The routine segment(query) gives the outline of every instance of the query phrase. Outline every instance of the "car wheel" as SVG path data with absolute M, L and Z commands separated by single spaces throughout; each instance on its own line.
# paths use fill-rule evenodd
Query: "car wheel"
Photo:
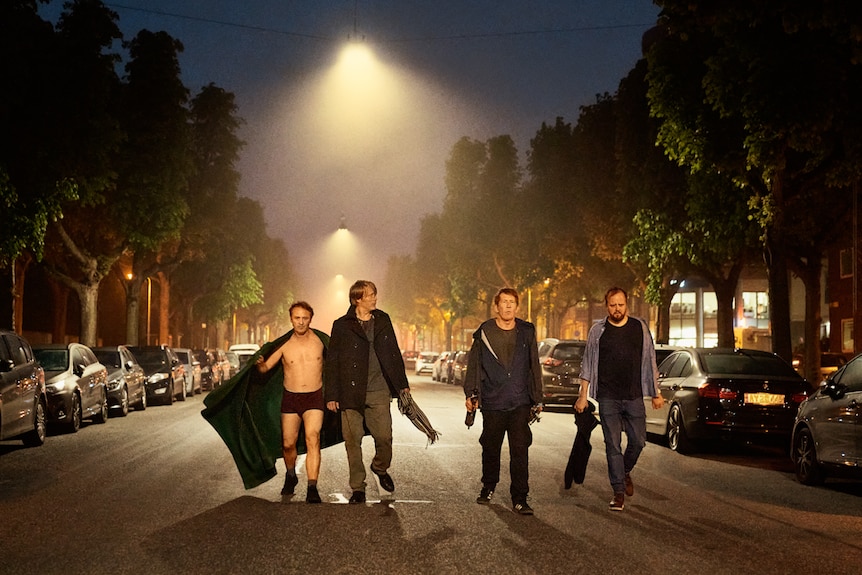
M 103 424 L 107 422 L 109 409 L 108 410 L 107 398 L 106 394 L 103 394 L 99 408 L 99 410 L 92 418 L 94 422 L 99 424 Z
M 116 414 L 121 417 L 127 416 L 129 412 L 129 399 L 128 388 L 124 385 L 121 392 L 120 401 L 120 409 Z
M 683 420 L 683 415 L 681 409 L 677 403 L 671 407 L 668 418 L 667 429 L 667 439 L 669 448 L 674 451 L 684 454 L 693 452 L 693 443 L 686 432 Z
M 142 388 L 142 392 L 141 399 L 135 404 L 134 408 L 141 411 L 146 410 L 147 406 L 147 397 L 146 390 Z
M 47 428 L 46 411 L 44 403 L 41 399 L 35 403 L 34 425 L 32 430 L 25 434 L 22 438 L 23 444 L 28 447 L 35 447 L 43 445 L 47 434 Z
M 70 409 L 69 419 L 65 426 L 67 431 L 75 434 L 80 428 L 83 416 L 80 398 L 77 393 L 73 393 L 71 411 Z
M 814 441 L 809 428 L 801 428 L 795 436 L 792 454 L 796 476 L 800 483 L 807 485 L 817 485 L 822 483 L 825 479 L 825 474 L 817 461 L 816 449 Z
M 163 400 L 164 404 L 167 405 L 172 405 L 174 402 L 175 396 L 172 388 L 169 393 L 166 393 L 166 397 Z
M 185 401 L 186 399 L 186 394 L 185 383 L 184 381 L 181 387 L 181 391 L 178 395 L 177 397 L 178 401 Z

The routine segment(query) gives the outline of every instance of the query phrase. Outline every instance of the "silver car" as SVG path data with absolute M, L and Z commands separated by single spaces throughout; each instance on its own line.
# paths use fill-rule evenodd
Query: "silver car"
M 791 443 L 791 456 L 797 478 L 802 484 L 813 485 L 822 483 L 828 475 L 852 475 L 862 477 L 862 422 L 862 354 L 851 360 L 826 380 L 816 393 L 801 404 L 796 417 Z
M 108 415 L 107 369 L 100 363 L 90 348 L 80 343 L 71 343 L 67 345 L 57 344 L 46 344 L 33 347 L 34 356 L 45 372 L 48 414 L 49 423 L 60 425 L 73 434 L 79 430 L 83 419 L 90 418 L 97 423 L 106 423 Z

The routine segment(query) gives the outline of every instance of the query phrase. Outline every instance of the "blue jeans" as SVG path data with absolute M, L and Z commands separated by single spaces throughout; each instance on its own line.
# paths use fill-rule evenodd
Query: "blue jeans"
M 623 493 L 625 489 L 625 475 L 632 471 L 646 443 L 645 405 L 642 398 L 630 400 L 619 400 L 599 399 L 599 414 L 605 442 L 609 479 L 614 493 Z M 622 434 L 624 430 L 628 441 L 624 452 L 622 452 Z

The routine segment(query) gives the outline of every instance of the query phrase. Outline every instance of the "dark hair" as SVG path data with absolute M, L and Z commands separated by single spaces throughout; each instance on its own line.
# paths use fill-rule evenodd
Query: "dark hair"
M 349 299 L 351 304 L 356 304 L 365 294 L 366 288 L 370 288 L 374 294 L 377 294 L 377 288 L 373 282 L 366 280 L 358 280 L 350 287 L 349 294 Z
M 609 299 L 612 296 L 618 293 L 622 293 L 627 303 L 627 295 L 626 291 L 621 288 L 617 287 L 611 287 L 606 293 L 604 299 L 606 305 L 608 305 Z
M 499 290 L 494 297 L 494 305 L 498 305 L 501 296 L 505 294 L 515 297 L 516 306 L 519 305 L 519 296 L 518 292 L 514 289 L 509 287 L 504 287 Z
M 294 303 L 289 307 L 289 316 L 293 317 L 292 316 L 293 309 L 298 307 L 303 309 L 309 312 L 312 319 L 314 314 L 313 308 L 307 302 L 303 301 L 298 301 Z

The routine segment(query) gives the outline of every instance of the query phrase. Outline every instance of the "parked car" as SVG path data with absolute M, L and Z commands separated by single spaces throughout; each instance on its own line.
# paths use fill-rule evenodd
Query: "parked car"
M 204 349 L 195 349 L 193 352 L 194 357 L 200 366 L 201 378 L 201 391 L 209 391 L 213 389 L 217 386 L 214 382 L 218 382 L 220 376 L 221 370 L 220 366 L 216 365 L 215 359 L 212 352 Z
M 202 392 L 202 382 L 201 366 L 191 349 L 185 348 L 172 348 L 172 349 L 184 367 L 184 378 L 185 376 L 184 392 L 186 397 L 190 397 Z
M 445 363 L 441 365 L 441 381 L 444 381 L 448 383 L 452 383 L 451 377 L 452 371 L 452 367 L 456 356 L 458 352 L 456 351 L 451 351 L 447 357 Z
M 260 348 L 258 344 L 235 344 L 230 346 L 229 350 L 235 353 L 239 361 L 239 366 L 238 370 L 243 368 L 249 360 Z
M 130 348 L 147 375 L 147 391 L 149 404 L 160 403 L 170 405 L 176 400 L 185 401 L 185 369 L 171 348 L 165 345 L 155 346 L 136 346 Z
M 660 365 L 672 352 L 679 350 L 684 349 L 684 347 L 672 345 L 664 344 L 655 344 L 656 365 Z
M 561 404 L 573 406 L 579 394 L 580 386 L 579 374 L 586 345 L 586 341 L 551 338 L 547 338 L 540 341 L 538 347 L 539 362 L 542 369 L 543 395 L 543 403 L 547 405 Z
M 234 351 L 228 351 L 224 353 L 229 363 L 229 375 L 228 379 L 232 378 L 239 371 L 241 366 L 239 357 Z
M 435 362 L 439 355 L 434 352 L 429 352 L 425 351 L 420 353 L 417 357 L 414 366 L 414 374 L 419 375 L 426 373 L 431 374 Z
M 456 385 L 463 386 L 467 368 L 467 364 L 469 353 L 468 351 L 458 351 L 455 355 L 449 371 L 448 382 Z
M 808 396 L 810 387 L 807 381 L 797 374 L 789 364 L 775 354 L 757 350 L 717 348 L 687 348 L 673 353 L 659 365 L 659 382 L 665 405 L 660 411 L 652 409 L 650 397 L 645 398 L 647 431 L 667 438 L 668 446 L 673 450 L 683 453 L 694 451 L 698 441 L 714 438 L 737 438 L 744 439 L 773 437 L 785 441 L 789 440 L 799 406 Z
M 448 376 L 446 363 L 447 359 L 454 352 L 448 351 L 442 351 L 434 362 L 432 368 L 431 376 L 433 381 L 445 381 Z
M 44 370 L 46 383 L 48 423 L 62 426 L 65 430 L 73 433 L 79 431 L 83 419 L 91 418 L 96 423 L 106 423 L 108 416 L 107 383 L 107 371 L 105 366 L 100 363 L 91 349 L 80 343 L 64 344 L 46 344 L 33 347 L 34 356 Z
M 31 347 L 27 340 L 12 331 L 0 330 L 0 440 L 19 439 L 28 447 L 40 446 L 44 443 L 47 430 L 47 400 L 44 370 L 36 360 Z
M 93 348 L 94 353 L 98 359 L 107 369 L 107 382 L 108 404 L 111 414 L 127 416 L 130 406 L 137 410 L 146 410 L 146 376 L 143 369 L 129 349 L 123 345 Z
M 414 370 L 415 368 L 416 360 L 419 356 L 419 352 L 414 350 L 407 351 L 403 351 L 402 356 L 406 370 Z
M 807 485 L 821 484 L 829 475 L 850 475 L 862 478 L 862 423 L 860 419 L 860 406 L 862 402 L 862 354 L 854 358 L 831 375 L 813 395 L 801 404 L 796 416 L 791 443 L 791 455 L 797 479 Z
M 214 368 L 214 383 L 216 387 L 227 381 L 236 373 L 233 369 L 228 357 L 223 349 L 217 348 L 208 350 L 213 356 L 215 361 Z M 216 373 L 219 376 L 216 378 Z

